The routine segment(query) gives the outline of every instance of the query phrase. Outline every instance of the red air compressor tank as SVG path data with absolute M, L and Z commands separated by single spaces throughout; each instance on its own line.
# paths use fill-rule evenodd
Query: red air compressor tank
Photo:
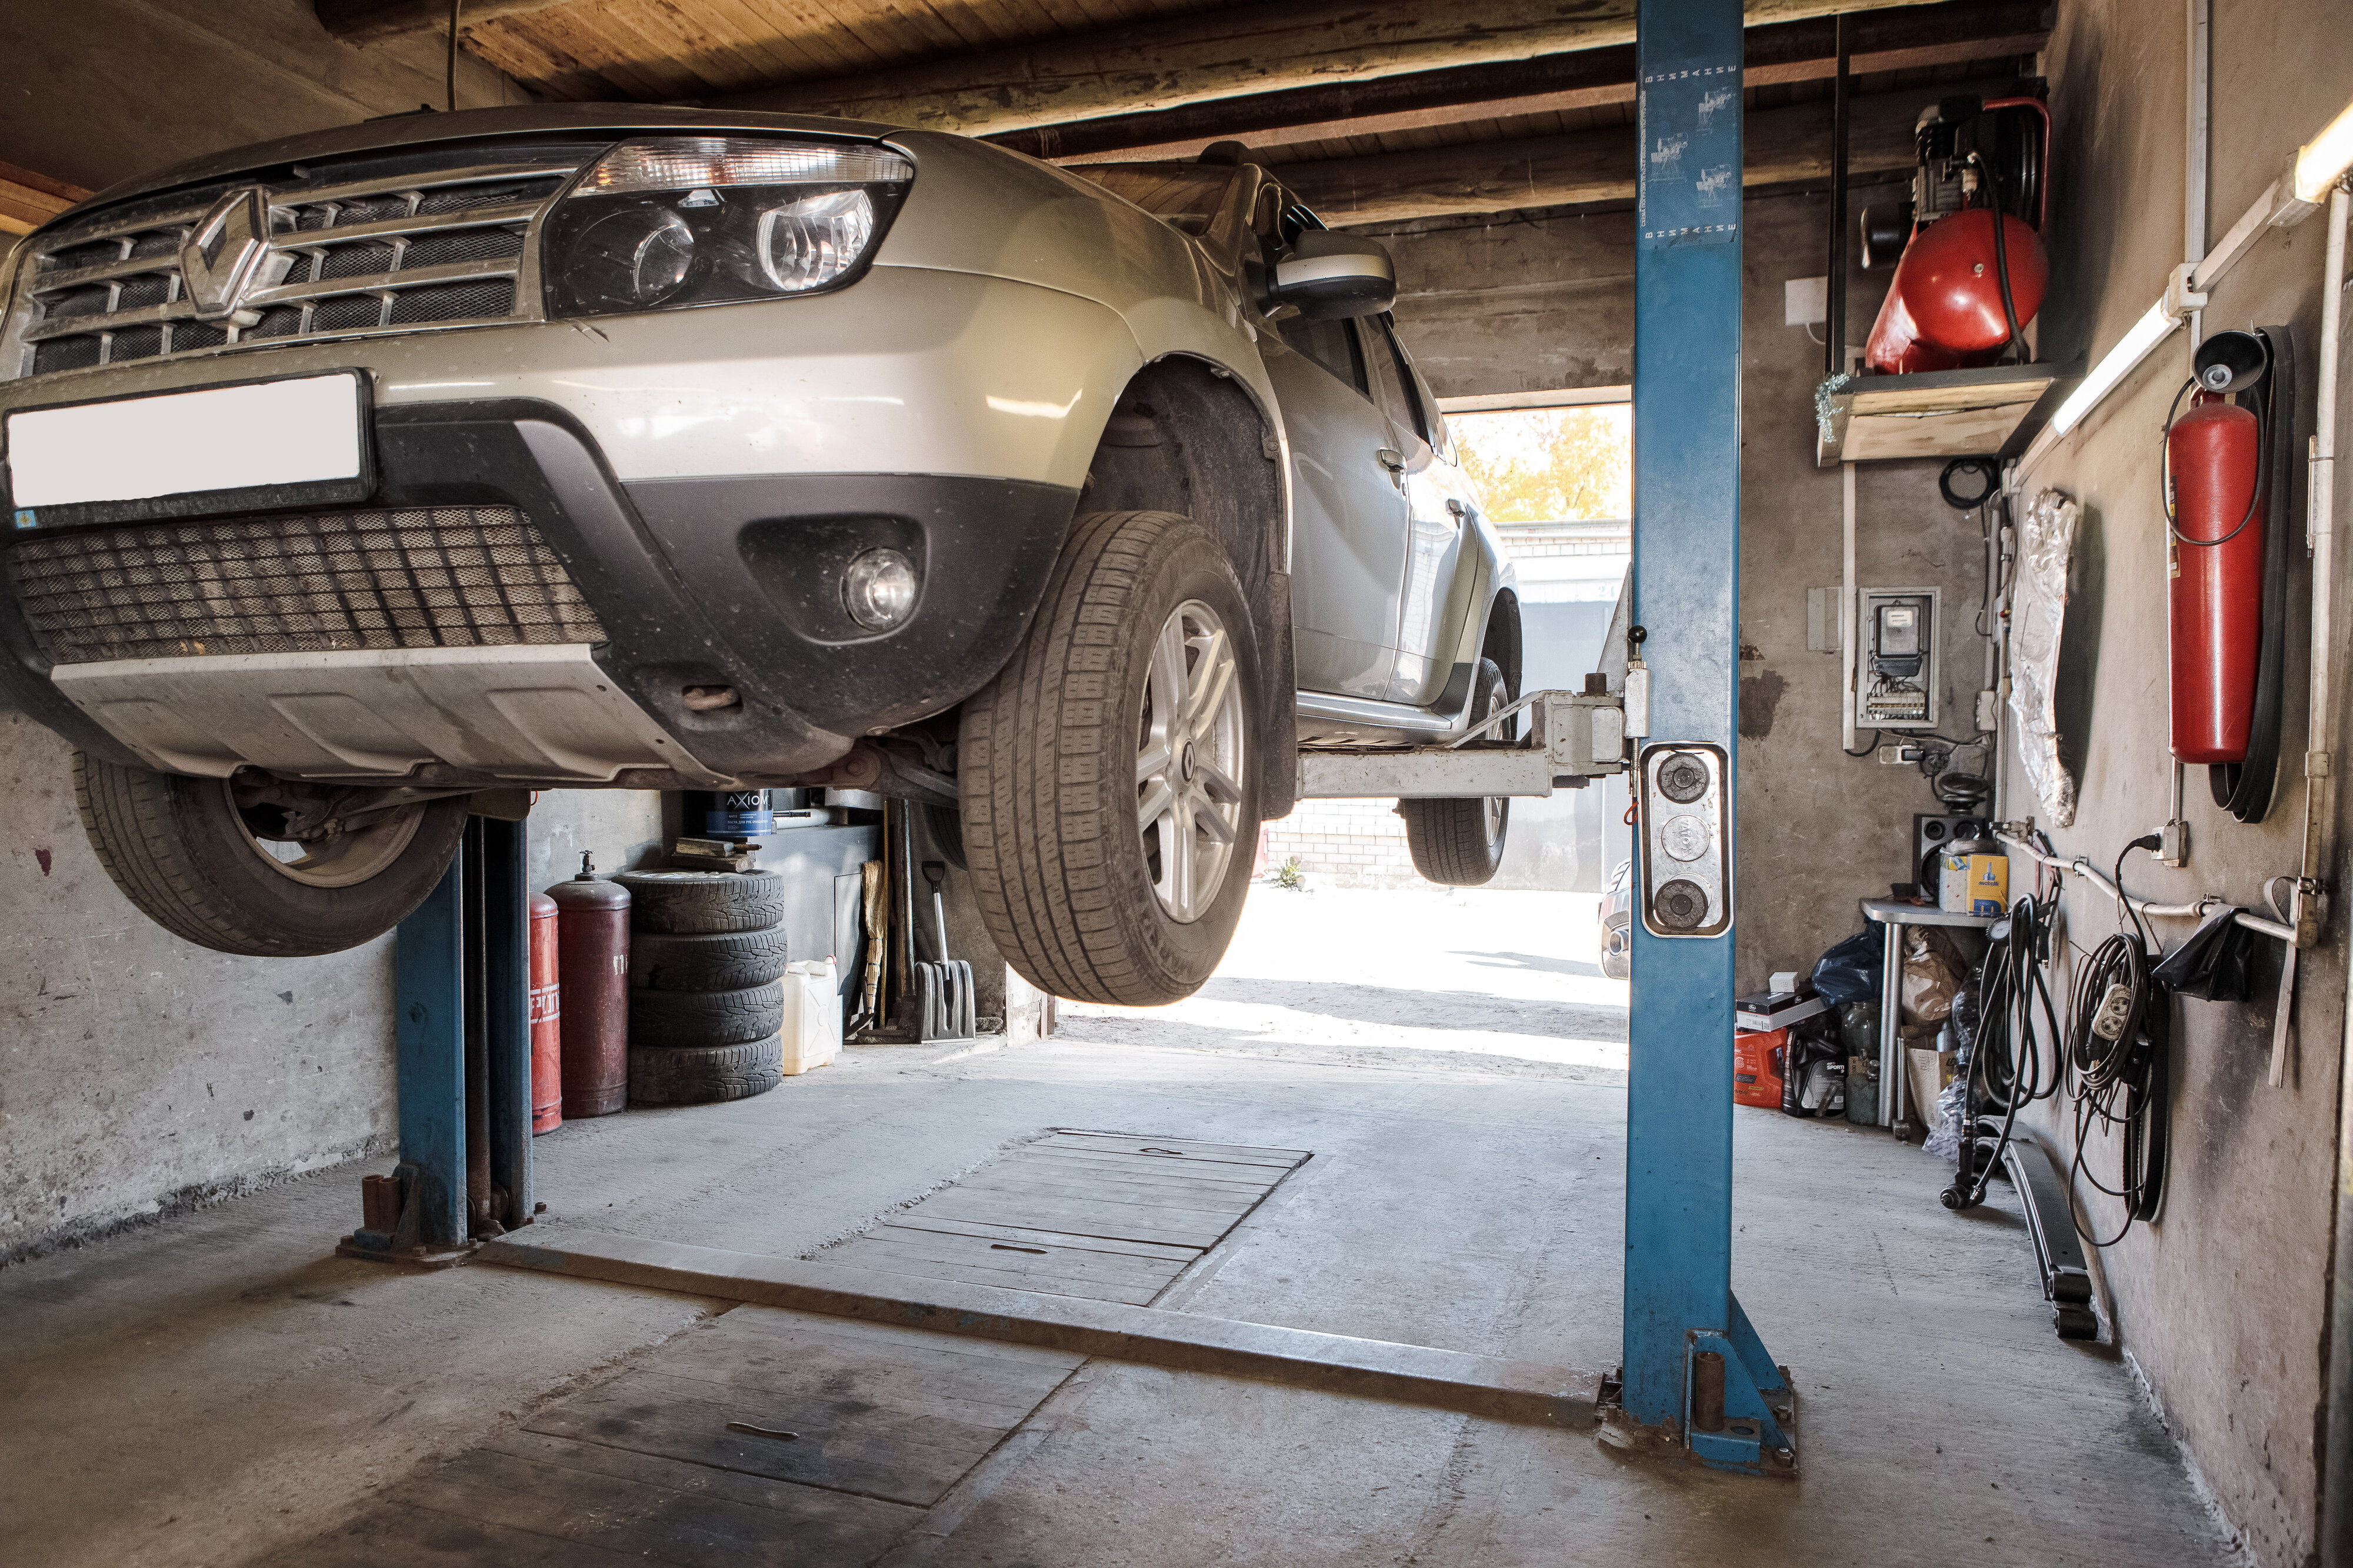
M 2190 410 L 2172 424 L 2167 445 L 2168 482 L 2174 498 L 2173 539 L 2169 541 L 2170 742 L 2174 758 L 2185 763 L 2239 763 L 2246 759 L 2258 668 L 2265 526 L 2257 500 L 2261 426 L 2255 414 L 2201 391 Z
M 2000 268 L 2006 257 L 2012 305 L 2021 330 L 2038 312 L 2047 287 L 2048 265 L 2044 245 L 2033 228 L 2015 216 L 2001 216 L 2005 256 L 1995 253 L 1993 212 L 1977 207 L 1946 216 L 1919 229 L 1904 251 L 1866 346 L 1866 362 L 1885 374 L 1964 368 L 1991 363 L 2009 342 L 2010 331 L 2000 289 Z
M 627 1099 L 628 984 L 630 892 L 623 886 L 596 878 L 588 857 L 584 855 L 581 873 L 547 889 L 547 896 L 560 907 L 557 923 L 558 974 L 563 1002 L 561 1021 L 562 1114 L 568 1119 L 604 1115 L 623 1110 Z
M 544 894 L 533 894 L 530 902 L 529 943 L 529 1014 L 532 1051 L 532 1128 L 534 1135 L 554 1131 L 562 1125 L 560 1005 L 557 928 L 559 906 Z

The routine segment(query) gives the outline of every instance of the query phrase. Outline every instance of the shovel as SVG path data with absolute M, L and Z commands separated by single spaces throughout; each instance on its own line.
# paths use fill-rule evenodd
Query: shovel
M 946 864 L 927 860 L 921 867 L 932 890 L 939 961 L 914 964 L 920 994 L 921 1038 L 925 1044 L 976 1038 L 975 987 L 970 963 L 948 958 L 943 890 Z

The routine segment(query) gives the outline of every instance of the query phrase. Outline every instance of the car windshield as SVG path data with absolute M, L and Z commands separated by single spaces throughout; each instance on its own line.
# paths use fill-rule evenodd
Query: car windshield
M 1234 166 L 1194 163 L 1106 163 L 1070 166 L 1069 172 L 1096 184 L 1158 216 L 1190 236 L 1204 235 L 1222 205 L 1238 170 Z

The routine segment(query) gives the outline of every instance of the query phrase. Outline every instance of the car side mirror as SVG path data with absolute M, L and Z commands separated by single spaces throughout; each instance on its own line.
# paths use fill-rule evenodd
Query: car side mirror
M 1325 231 L 1303 232 L 1289 254 L 1275 265 L 1273 283 L 1274 303 L 1296 307 L 1302 316 L 1315 319 L 1361 318 L 1390 310 L 1398 292 L 1393 261 L 1388 249 L 1377 240 Z

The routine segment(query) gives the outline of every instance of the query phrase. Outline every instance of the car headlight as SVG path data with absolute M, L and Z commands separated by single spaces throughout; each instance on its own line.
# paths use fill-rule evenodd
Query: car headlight
M 545 241 L 544 284 L 550 314 L 562 317 L 628 312 L 815 293 L 845 285 L 860 275 L 903 197 L 915 171 L 907 157 L 881 146 L 741 137 L 639 138 L 613 148 L 585 175 L 551 216 Z

